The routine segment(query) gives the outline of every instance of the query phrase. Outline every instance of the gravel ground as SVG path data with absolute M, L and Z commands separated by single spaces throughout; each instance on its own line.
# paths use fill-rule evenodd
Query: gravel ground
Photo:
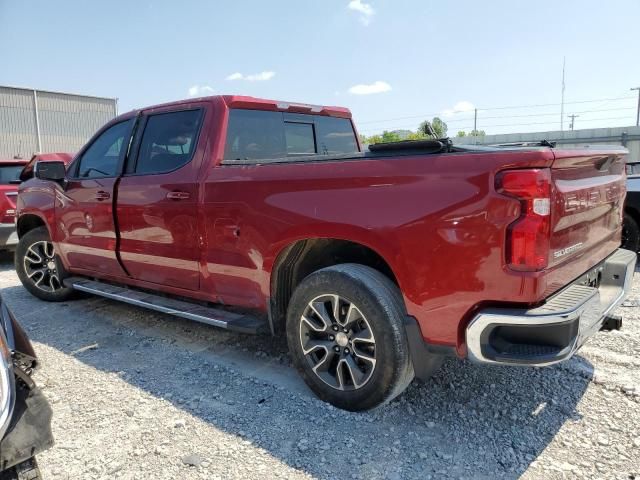
M 90 298 L 59 304 L 48 304 L 31 297 L 20 285 L 8 256 L 0 257 L 0 284 L 2 295 L 31 336 L 43 365 L 35 377 L 53 405 L 56 446 L 38 458 L 47 479 L 306 478 L 341 479 L 520 478 L 640 478 L 640 279 L 637 275 L 632 296 L 618 311 L 625 316 L 623 331 L 597 334 L 572 360 L 558 366 L 539 369 L 480 367 L 456 360 L 447 361 L 439 373 L 427 383 L 413 383 L 404 394 L 383 408 L 359 414 L 340 411 L 315 399 L 291 368 L 283 340 L 243 336 L 102 299 Z

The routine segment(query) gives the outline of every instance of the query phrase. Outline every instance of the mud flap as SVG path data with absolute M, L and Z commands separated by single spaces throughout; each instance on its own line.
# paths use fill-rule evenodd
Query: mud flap
M 410 355 L 416 378 L 424 381 L 431 377 L 441 366 L 446 356 L 454 355 L 447 349 L 442 349 L 442 352 L 433 352 L 423 340 L 420 328 L 415 318 L 407 316 L 404 323 L 409 347 Z

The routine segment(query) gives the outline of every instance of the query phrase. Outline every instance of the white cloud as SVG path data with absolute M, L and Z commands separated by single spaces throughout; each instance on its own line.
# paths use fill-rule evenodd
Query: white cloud
M 271 79 L 275 76 L 275 72 L 271 71 L 265 71 L 255 74 L 245 75 L 239 72 L 236 72 L 226 77 L 227 80 L 232 81 L 239 80 L 243 80 L 251 82 L 262 81 L 267 81 Z
M 365 95 L 381 93 L 387 92 L 392 89 L 390 85 L 386 82 L 382 81 L 377 81 L 371 84 L 358 84 L 353 86 L 349 89 L 349 93 L 356 95 Z
M 458 101 L 451 109 L 447 109 L 443 110 L 442 114 L 446 117 L 450 117 L 457 113 L 473 111 L 475 108 L 474 104 L 468 101 Z
M 360 15 L 360 20 L 366 27 L 371 22 L 372 18 L 375 14 L 375 10 L 373 8 L 370 3 L 365 3 L 361 0 L 351 0 L 348 5 L 348 9 L 358 12 Z
M 188 95 L 191 97 L 208 95 L 214 92 L 214 90 L 211 86 L 207 85 L 194 85 L 188 89 Z

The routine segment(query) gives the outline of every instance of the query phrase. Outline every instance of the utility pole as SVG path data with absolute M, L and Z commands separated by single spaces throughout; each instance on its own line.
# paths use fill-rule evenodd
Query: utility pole
M 565 63 L 566 57 L 563 57 L 562 77 L 561 94 L 561 113 L 560 111 L 561 122 L 560 120 L 561 131 L 563 131 L 564 119 L 564 106 L 565 84 Z
M 575 118 L 579 117 L 579 115 L 571 114 L 573 115 L 568 115 L 569 118 L 571 118 L 571 122 L 569 126 L 570 130 L 574 130 L 575 120 Z
M 638 104 L 637 109 L 636 126 L 640 126 L 640 87 L 635 87 L 637 88 L 632 88 L 629 90 L 634 91 L 638 91 Z
M 474 131 L 477 131 L 477 109 L 478 108 L 474 109 Z

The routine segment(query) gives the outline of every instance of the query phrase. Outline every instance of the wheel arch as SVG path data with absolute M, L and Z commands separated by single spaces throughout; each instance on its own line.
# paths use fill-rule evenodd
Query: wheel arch
M 32 230 L 36 228 L 42 227 L 46 227 L 49 232 L 51 238 L 51 233 L 49 229 L 48 225 L 44 218 L 37 214 L 33 213 L 26 213 L 28 214 L 21 215 L 18 220 L 16 226 L 18 237 L 21 238 L 27 233 Z
M 399 281 L 389 262 L 377 251 L 368 245 L 354 241 L 336 238 L 308 238 L 295 241 L 282 248 L 275 260 L 270 278 L 270 320 L 273 332 L 283 332 L 286 319 L 287 308 L 292 295 L 298 284 L 308 275 L 323 268 L 344 263 L 355 263 L 368 266 L 380 272 L 388 278 L 395 284 L 399 286 Z

